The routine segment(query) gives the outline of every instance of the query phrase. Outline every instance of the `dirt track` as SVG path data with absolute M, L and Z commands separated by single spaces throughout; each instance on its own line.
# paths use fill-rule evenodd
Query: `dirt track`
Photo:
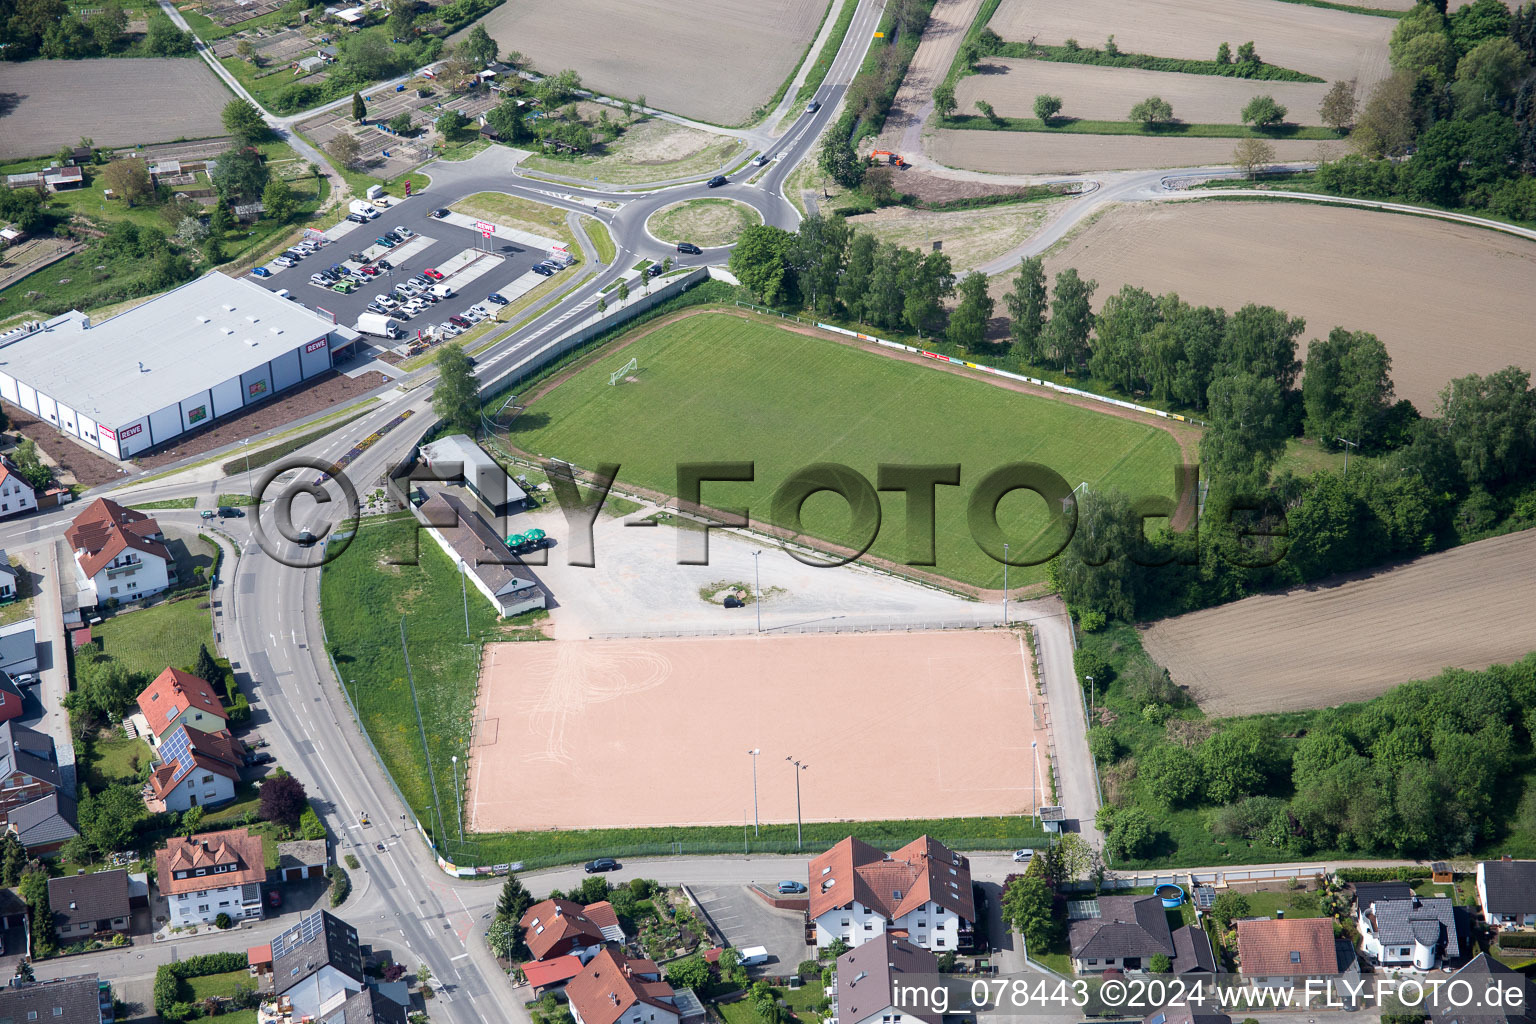
M 1208 715 L 1223 716 L 1330 706 L 1369 698 L 1407 680 L 1428 678 L 1447 666 L 1474 669 L 1518 659 L 1536 648 L 1536 530 L 1527 530 L 1419 559 L 1394 570 L 1331 585 L 1253 598 L 1157 623 L 1142 635 L 1147 652 L 1181 685 L 1187 685 Z
M 929 155 L 939 163 L 958 168 L 1008 174 L 1059 173 L 1068 174 L 1101 170 L 1167 168 L 1230 163 L 1238 139 L 1172 138 L 945 129 L 934 133 L 928 147 Z M 1274 144 L 1277 161 L 1316 161 L 1319 142 L 1282 139 Z
M 566 0 L 556 3 L 506 3 L 482 19 L 485 28 L 504 50 L 520 49 L 541 73 L 576 68 L 587 87 L 616 96 L 634 98 L 643 95 L 649 106 L 718 124 L 738 124 L 771 98 L 774 91 L 795 69 L 828 6 L 828 0 L 713 0 L 708 4 L 690 4 L 685 12 L 668 0 Z M 466 29 L 453 37 L 453 43 L 467 33 Z
M 1034 117 L 1034 98 L 1041 93 L 1060 95 L 1064 101 L 1062 116 L 1111 121 L 1127 120 L 1131 107 L 1151 94 L 1167 100 L 1181 122 L 1240 124 L 1242 107 L 1257 95 L 1269 95 L 1288 109 L 1287 122 L 1306 125 L 1320 124 L 1317 109 L 1331 85 L 1285 82 L 1257 82 L 1243 79 L 1067 64 L 1025 59 L 988 58 L 989 72 L 963 78 L 956 89 L 959 112 L 974 113 L 976 99 L 988 100 L 1002 117 Z
M 1253 41 L 1262 60 L 1331 81 L 1356 79 L 1362 96 L 1389 73 L 1387 44 L 1397 20 L 1265 0 L 1146 0 L 1130 5 L 1118 0 L 1004 0 L 990 24 L 1005 39 L 1056 45 L 1075 37 L 1082 46 L 1101 48 L 1111 32 L 1120 50 L 1166 57 L 1212 60 L 1223 41 L 1235 49 L 1244 41 Z
M 877 148 L 913 154 L 921 147 L 921 127 L 933 110 L 932 90 L 944 77 L 952 63 L 966 32 L 976 16 L 982 0 L 937 0 L 926 28 L 890 110 Z
M 1536 372 L 1530 325 L 1536 321 L 1536 244 L 1486 230 L 1400 215 L 1280 202 L 1228 202 L 1213 201 L 1131 205 L 1113 209 L 1047 260 L 1050 274 L 1070 265 L 1099 282 L 1096 304 L 1128 282 L 1155 292 L 1176 291 L 1187 301 L 1235 309 L 1249 301 L 1277 306 L 1307 319 L 1305 342 L 1338 326 L 1376 332 L 1391 353 L 1397 396 L 1411 399 L 1422 412 L 1432 412 L 1439 390 L 1452 378 L 1517 364 Z
M 230 97 L 225 87 L 197 57 L 160 59 L 36 60 L 24 63 L 0 63 L 0 160 L 54 154 L 65 144 L 77 145 L 81 136 L 91 137 L 97 146 L 119 146 L 222 135 L 220 111 Z

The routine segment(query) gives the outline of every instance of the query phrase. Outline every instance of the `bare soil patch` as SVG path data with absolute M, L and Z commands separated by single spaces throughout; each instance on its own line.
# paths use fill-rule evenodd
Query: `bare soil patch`
M 1529 530 L 1428 556 L 1391 570 L 1353 576 L 1284 593 L 1263 595 L 1160 622 L 1143 633 L 1144 648 L 1214 716 L 1319 708 L 1367 699 L 1405 681 L 1430 677 L 1448 666 L 1474 670 L 1523 657 L 1536 647 L 1536 530 Z
M 803 815 L 808 821 L 1026 814 L 1045 799 L 1033 789 L 1045 777 L 1029 772 L 1031 741 L 1047 746 L 1043 701 L 1032 684 L 1029 653 L 1019 636 L 998 630 L 957 632 L 763 636 L 668 640 L 556 641 L 548 644 L 485 645 L 468 778 L 467 811 L 474 830 L 732 824 L 742 819 L 739 789 L 699 785 L 696 768 L 727 763 L 744 749 L 821 751 L 820 771 L 838 784 L 803 789 Z M 849 719 L 864 721 L 889 742 L 917 752 L 917 769 L 895 788 L 883 766 L 843 739 Z M 760 813 L 765 822 L 794 821 L 796 816 L 795 780 L 789 772 L 762 774 Z M 911 711 L 929 705 L 936 687 L 988 713 L 981 715 L 927 715 Z M 639 737 L 687 735 L 685 755 L 657 757 Z M 940 753 L 951 739 L 970 751 L 962 767 Z M 591 767 L 605 764 L 624 764 L 624 786 Z M 782 708 L 816 708 L 814 715 L 783 714 Z M 882 694 L 871 718 L 870 693 Z
M 610 146 L 594 155 L 573 159 L 557 159 L 536 155 L 524 159 L 521 166 L 526 169 L 579 177 L 589 177 L 616 184 L 632 184 L 713 172 L 734 162 L 746 147 L 739 139 L 720 136 L 656 118 L 649 118 L 633 124 Z
M 76 482 L 88 488 L 122 479 L 126 474 L 118 463 L 97 452 L 92 452 L 82 443 L 68 439 L 52 423 L 41 420 L 18 406 L 6 404 L 5 412 L 11 423 L 11 431 L 25 436 L 35 441 L 38 447 L 58 468 L 57 475 L 62 483 Z
M 1254 41 L 1259 55 L 1266 62 L 1317 76 L 1329 81 L 1356 79 L 1362 96 L 1389 73 L 1387 43 L 1396 24 L 1395 19 L 1264 0 L 1146 0 L 1132 5 L 1115 0 L 1003 0 L 990 26 L 1005 39 L 1055 45 L 1073 37 L 1086 47 L 1102 48 L 1110 33 L 1121 51 L 1189 59 L 1213 60 L 1222 41 L 1235 49 L 1245 41 Z
M 921 145 L 921 126 L 934 109 L 932 91 L 948 72 L 965 34 L 975 19 L 982 0 L 937 0 L 916 51 L 895 97 L 877 148 L 914 151 Z
M 483 18 L 484 27 L 504 50 L 520 49 L 540 72 L 576 68 L 588 88 L 621 97 L 645 96 L 648 105 L 717 124 L 738 124 L 770 99 L 775 90 L 793 72 L 827 8 L 829 0 L 720 0 L 707 4 L 690 4 L 685 11 L 669 0 L 569 0 L 559 3 L 508 3 Z M 468 28 L 451 39 L 456 43 Z
M 1536 371 L 1530 324 L 1536 323 L 1536 244 L 1492 231 L 1421 218 L 1276 201 L 1228 202 L 1136 203 L 1111 210 L 1047 260 L 1049 274 L 1074 265 L 1083 276 L 1097 280 L 1096 304 L 1128 282 L 1155 292 L 1175 291 L 1188 302 L 1236 308 L 1248 302 L 1274 305 L 1307 319 L 1306 339 L 1325 336 L 1335 325 L 1377 333 L 1392 356 L 1396 391 L 1426 413 L 1433 409 L 1439 390 L 1453 377 L 1489 372 L 1513 364 Z
M 77 144 L 81 135 L 91 137 L 98 146 L 118 146 L 224 134 L 219 114 L 229 94 L 200 58 L 37 60 L 20 63 L 0 63 L 0 96 L 11 97 L 0 108 L 0 160 L 54 154 L 66 143 Z
M 1016 174 L 1047 173 L 1075 173 L 1098 170 L 1164 168 L 1230 163 L 1237 139 L 1176 138 L 943 129 L 933 133 L 929 147 L 930 157 L 945 165 L 986 172 Z M 1273 142 L 1277 161 L 1310 161 L 1318 158 L 1317 141 L 1280 140 Z
M 695 199 L 663 208 L 652 215 L 647 222 L 647 230 L 664 243 L 673 244 L 687 240 L 704 248 L 732 244 L 748 227 L 761 222 L 761 217 L 752 207 L 728 199 Z
M 1193 123 L 1240 124 L 1242 108 L 1257 95 L 1269 95 L 1288 109 L 1287 122 L 1305 125 L 1321 124 L 1317 111 L 1331 84 L 1259 81 L 1223 77 L 1070 64 L 1024 59 L 988 58 L 988 72 L 963 78 L 956 89 L 958 109 L 960 113 L 974 113 L 977 99 L 989 101 L 1000 116 L 1033 118 L 1035 97 L 1043 92 L 1063 97 L 1062 116 L 1096 120 L 1127 120 L 1131 106 L 1153 94 L 1167 100 L 1180 120 Z
M 934 242 L 939 241 L 957 271 L 974 268 L 1005 253 L 1026 241 L 1064 200 L 1050 200 L 942 213 L 895 207 L 849 218 L 849 223 L 857 229 L 874 234 L 883 241 L 891 241 L 903 246 L 930 250 Z

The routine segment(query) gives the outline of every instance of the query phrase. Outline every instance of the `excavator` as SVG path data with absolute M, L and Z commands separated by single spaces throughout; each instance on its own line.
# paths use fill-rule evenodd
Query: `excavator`
M 896 167 L 904 169 L 907 165 L 901 156 L 897 153 L 877 149 L 873 151 L 870 156 L 872 163 L 877 164 L 883 162 Z

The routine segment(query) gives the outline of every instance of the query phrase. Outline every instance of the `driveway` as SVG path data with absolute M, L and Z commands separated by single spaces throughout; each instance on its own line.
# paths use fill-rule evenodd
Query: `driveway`
M 730 945 L 738 949 L 753 946 L 765 946 L 769 954 L 769 962 L 749 971 L 753 976 L 793 974 L 801 961 L 814 956 L 813 949 L 804 943 L 804 917 L 801 911 L 777 910 L 766 903 L 747 886 L 690 887 L 695 898 Z

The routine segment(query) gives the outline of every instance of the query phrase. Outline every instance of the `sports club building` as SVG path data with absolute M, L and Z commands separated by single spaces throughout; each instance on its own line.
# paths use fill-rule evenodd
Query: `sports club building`
M 98 324 L 77 310 L 0 334 L 0 397 L 118 460 L 148 450 L 327 372 L 358 338 L 357 332 L 251 281 L 211 273 Z

